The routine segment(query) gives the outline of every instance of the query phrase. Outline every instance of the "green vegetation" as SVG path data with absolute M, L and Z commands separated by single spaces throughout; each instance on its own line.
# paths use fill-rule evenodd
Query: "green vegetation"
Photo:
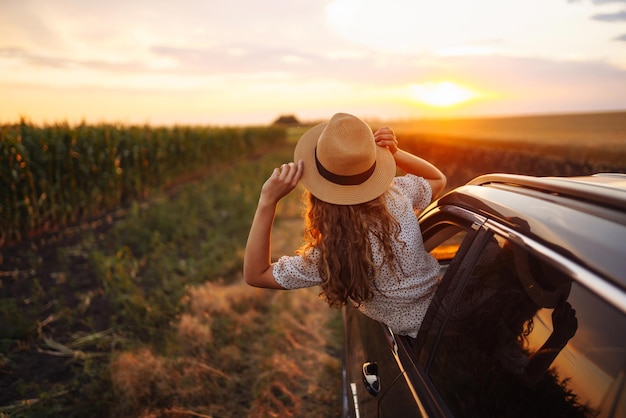
M 71 127 L 67 124 L 39 127 L 22 121 L 18 124 L 0 126 L 0 243 L 18 241 L 27 236 L 34 236 L 42 232 L 57 229 L 116 208 L 122 203 L 147 196 L 152 189 L 164 186 L 186 174 L 220 163 L 232 161 L 258 150 L 285 140 L 286 129 L 277 127 L 239 128 L 177 127 L 167 128 L 107 125 Z
M 274 167 L 291 158 L 293 145 L 275 145 L 271 153 L 211 168 L 203 177 L 160 192 L 154 190 L 149 198 L 89 223 L 89 228 L 75 228 L 3 250 L 4 265 L 14 267 L 2 272 L 0 292 L 0 416 L 15 417 L 203 416 L 222 417 L 260 416 L 337 416 L 340 408 L 341 378 L 339 355 L 342 346 L 340 312 L 328 308 L 317 296 L 316 289 L 288 292 L 255 289 L 243 284 L 240 275 L 243 249 L 262 183 Z M 278 221 L 289 228 L 301 216 L 296 192 L 279 208 Z M 300 229 L 281 232 L 286 238 L 275 244 L 294 251 L 301 236 Z
M 58 125 L 39 128 L 24 122 L 0 128 L 0 393 L 0 417 L 210 416 L 214 417 L 337 416 L 340 408 L 341 315 L 317 298 L 317 289 L 282 292 L 254 289 L 243 284 L 240 275 L 243 250 L 261 186 L 273 168 L 292 158 L 293 144 L 306 128 L 172 128 Z M 576 175 L 607 171 L 626 171 L 626 137 L 590 143 L 468 137 L 399 129 L 397 134 L 403 147 L 437 164 L 447 174 L 451 188 L 481 174 L 497 171 L 541 175 Z M 292 252 L 300 244 L 302 223 L 298 193 L 292 193 L 279 207 L 273 240 L 275 255 Z

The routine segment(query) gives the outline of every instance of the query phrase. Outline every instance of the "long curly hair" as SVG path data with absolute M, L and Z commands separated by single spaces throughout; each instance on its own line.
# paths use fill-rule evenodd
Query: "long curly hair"
M 513 245 L 507 241 L 493 260 L 478 265 L 473 273 L 474 280 L 466 288 L 465 297 L 471 299 L 471 292 L 484 292 L 486 288 L 496 292 L 479 307 L 475 309 L 472 321 L 474 325 L 467 324 L 467 330 L 474 329 L 474 334 L 485 350 L 489 347 L 493 347 L 508 341 L 516 340 L 521 348 L 525 348 L 528 343 L 528 339 L 534 328 L 534 316 L 541 307 L 534 302 L 528 295 L 521 284 L 513 259 Z
M 307 251 L 315 247 L 319 252 L 318 271 L 322 279 L 320 295 L 333 307 L 340 307 L 346 304 L 349 300 L 358 306 L 373 297 L 376 286 L 374 279 L 378 270 L 386 263 L 394 275 L 398 277 L 396 260 L 391 244 L 393 239 L 399 240 L 400 225 L 387 208 L 384 194 L 371 201 L 355 205 L 335 205 L 322 201 L 306 191 L 303 198 L 306 204 L 305 225 L 305 244 L 296 252 L 308 260 Z M 373 256 L 371 239 L 376 240 L 381 247 L 383 258 L 377 266 Z

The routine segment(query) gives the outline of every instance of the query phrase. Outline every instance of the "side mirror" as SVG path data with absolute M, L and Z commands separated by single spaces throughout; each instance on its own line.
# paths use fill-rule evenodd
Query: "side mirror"
M 377 396 L 380 391 L 380 380 L 378 374 L 378 367 L 377 363 L 373 362 L 365 362 L 362 367 L 362 372 L 363 382 L 367 391 L 373 396 Z

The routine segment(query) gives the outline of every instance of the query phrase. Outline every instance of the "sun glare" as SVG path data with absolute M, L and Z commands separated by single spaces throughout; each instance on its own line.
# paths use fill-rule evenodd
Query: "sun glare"
M 468 101 L 478 97 L 478 93 L 450 81 L 444 81 L 440 82 L 429 82 L 418 84 L 410 84 L 409 89 L 410 95 L 413 100 L 422 104 L 434 107 L 451 107 Z

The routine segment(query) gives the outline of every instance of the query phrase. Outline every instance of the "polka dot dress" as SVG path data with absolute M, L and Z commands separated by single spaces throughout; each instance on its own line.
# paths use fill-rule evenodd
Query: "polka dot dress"
M 423 178 L 408 174 L 394 179 L 391 190 L 387 195 L 387 204 L 390 212 L 398 221 L 401 227 L 400 240 L 404 242 L 393 242 L 392 246 L 398 266 L 396 270 L 400 277 L 395 277 L 387 264 L 383 265 L 379 270 L 374 290 L 374 298 L 361 304 L 359 310 L 366 315 L 387 325 L 396 333 L 402 335 L 416 336 L 437 286 L 439 274 L 439 266 L 436 260 L 425 251 L 415 211 L 422 211 L 431 200 L 432 191 L 427 181 Z M 309 255 L 312 262 L 308 262 L 300 256 L 282 256 L 273 267 L 273 275 L 278 284 L 287 289 L 294 289 L 315 286 L 321 282 L 316 264 L 319 256 L 314 248 Z M 382 248 L 372 236 L 374 263 L 381 264 L 383 257 Z

